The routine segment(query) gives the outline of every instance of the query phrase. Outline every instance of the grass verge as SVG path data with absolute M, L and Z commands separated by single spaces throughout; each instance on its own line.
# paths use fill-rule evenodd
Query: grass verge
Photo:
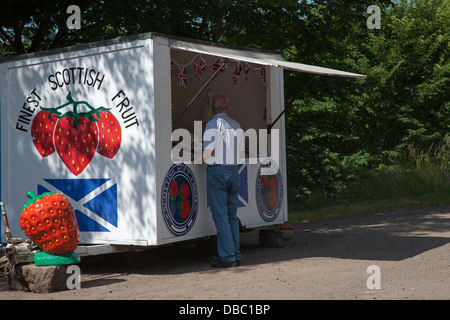
M 397 199 L 395 200 L 373 200 L 354 203 L 333 205 L 311 210 L 298 210 L 300 211 L 290 210 L 288 218 L 288 223 L 293 224 L 314 222 L 319 221 L 338 218 L 345 218 L 368 215 L 383 212 L 390 211 L 435 204 L 450 204 L 450 199 L 439 199 L 423 201 L 425 200 L 407 199 Z
M 400 164 L 387 166 L 383 165 L 371 170 L 361 170 L 355 179 L 342 182 L 333 197 L 319 192 L 314 194 L 310 197 L 308 205 L 315 209 L 305 210 L 296 210 L 296 208 L 289 210 L 289 223 L 310 222 L 334 218 L 350 217 L 425 205 L 450 203 L 450 137 L 448 134 L 438 146 L 421 151 L 409 146 L 404 161 Z M 333 202 L 333 205 L 326 205 Z

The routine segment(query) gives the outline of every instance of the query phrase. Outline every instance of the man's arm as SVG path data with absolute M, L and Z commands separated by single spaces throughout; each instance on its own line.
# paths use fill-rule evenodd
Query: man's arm
M 203 154 L 203 160 L 210 159 L 208 158 L 214 157 L 214 149 L 204 149 Z

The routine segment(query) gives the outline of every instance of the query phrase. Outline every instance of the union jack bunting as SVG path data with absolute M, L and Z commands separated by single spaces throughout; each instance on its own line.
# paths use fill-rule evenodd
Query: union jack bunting
M 248 79 L 248 75 L 250 68 L 247 62 L 244 62 L 243 67 L 243 68 L 245 79 L 246 82 Z
M 172 58 L 170 61 L 170 73 L 172 77 L 173 70 L 173 66 L 174 62 Z
M 196 56 L 193 61 L 193 62 L 195 69 L 195 79 L 198 81 L 200 81 L 203 73 L 207 65 L 205 60 L 201 56 L 200 60 L 200 62 Z
M 213 71 L 213 73 L 217 71 L 220 67 L 221 65 L 222 67 L 217 73 L 217 75 L 219 75 L 227 68 L 226 64 L 222 66 L 223 62 L 223 60 L 222 58 L 215 59 L 217 60 L 210 65 L 212 66 L 210 66 Z
M 184 65 L 178 65 L 178 70 L 179 86 L 182 88 L 187 88 L 186 70 L 186 66 Z
M 235 67 L 233 74 L 233 81 L 235 85 L 238 83 L 240 76 L 241 70 L 242 72 L 242 67 L 240 63 L 240 61 Z
M 261 81 L 264 86 L 264 87 L 268 88 L 267 87 L 265 79 L 264 69 L 261 68 L 257 68 L 255 69 L 258 74 L 259 77 Z

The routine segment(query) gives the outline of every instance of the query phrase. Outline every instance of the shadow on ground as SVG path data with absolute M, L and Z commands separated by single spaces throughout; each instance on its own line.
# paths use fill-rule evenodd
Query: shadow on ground
M 297 259 L 320 257 L 328 257 L 344 259 L 355 259 L 385 261 L 400 261 L 444 245 L 450 241 L 450 205 L 440 205 L 376 214 L 369 216 L 345 219 L 338 219 L 314 223 L 295 225 L 295 236 L 293 245 L 285 248 L 267 248 L 259 246 L 258 237 L 258 231 L 241 234 L 242 267 L 233 269 L 237 272 L 242 268 L 255 265 Z M 80 266 L 84 274 L 105 274 L 105 276 L 82 283 L 84 287 L 104 285 L 123 280 L 106 274 L 117 273 L 162 274 L 180 274 L 194 272 L 217 272 L 210 265 L 209 258 L 215 254 L 215 246 L 212 241 L 209 245 L 180 244 L 156 248 L 140 252 L 131 252 L 84 258 Z

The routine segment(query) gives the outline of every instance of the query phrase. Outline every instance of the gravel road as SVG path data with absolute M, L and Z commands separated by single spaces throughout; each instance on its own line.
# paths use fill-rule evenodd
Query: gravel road
M 257 231 L 241 234 L 242 266 L 226 269 L 211 269 L 208 258 L 215 251 L 210 247 L 200 247 L 193 245 L 180 245 L 158 248 L 146 251 L 95 257 L 83 260 L 80 265 L 81 275 L 81 289 L 42 294 L 23 292 L 0 291 L 0 299 L 87 299 L 91 300 L 128 299 L 249 299 L 253 300 L 276 299 L 347 299 L 351 300 L 396 299 L 450 299 L 450 204 L 380 213 L 362 217 L 339 219 L 294 225 L 295 231 L 294 243 L 290 247 L 278 248 L 267 248 L 259 246 Z M 379 272 L 367 272 L 369 266 L 374 266 Z

